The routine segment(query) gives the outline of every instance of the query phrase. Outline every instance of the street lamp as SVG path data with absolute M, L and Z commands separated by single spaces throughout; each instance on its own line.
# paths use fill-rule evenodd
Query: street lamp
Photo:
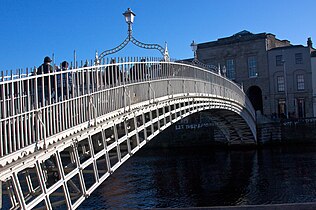
M 190 46 L 191 46 L 191 48 L 194 53 L 194 59 L 197 59 L 197 45 L 194 40 L 193 40 Z
M 119 45 L 116 47 L 112 49 L 103 51 L 98 57 L 99 61 L 101 61 L 103 57 L 107 56 L 107 55 L 115 53 L 119 51 L 125 47 L 129 42 L 131 42 L 135 45 L 142 48 L 149 49 L 155 49 L 160 51 L 160 52 L 163 56 L 166 62 L 170 60 L 167 48 L 167 44 L 164 49 L 163 47 L 157 44 L 149 44 L 143 43 L 139 41 L 132 36 L 132 25 L 134 21 L 135 16 L 136 16 L 134 12 L 129 8 L 123 13 L 125 20 L 128 25 L 128 35 L 124 41 Z
M 222 73 L 223 71 L 223 76 L 226 77 L 227 75 L 226 74 L 227 72 L 225 64 L 223 67 Z
M 218 68 L 216 66 L 212 65 L 205 64 L 198 60 L 197 55 L 197 50 L 198 46 L 196 42 L 195 43 L 194 39 L 190 45 L 191 48 L 194 53 L 194 59 L 192 61 L 193 64 L 196 64 L 205 68 L 212 70 L 216 72 L 218 72 Z
M 134 21 L 134 17 L 136 16 L 134 12 L 131 12 L 133 11 L 129 8 L 128 7 L 127 12 L 126 10 L 123 14 L 125 18 L 125 20 L 128 25 L 128 31 L 129 37 L 131 37 L 132 31 L 132 25 Z

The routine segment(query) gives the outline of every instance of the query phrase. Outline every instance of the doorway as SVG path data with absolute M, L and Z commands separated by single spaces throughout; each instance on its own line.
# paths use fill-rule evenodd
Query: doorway
M 255 111 L 260 110 L 263 115 L 263 108 L 262 93 L 261 89 L 257 86 L 251 86 L 247 91 L 247 93 L 246 93 L 252 104 L 255 110 Z

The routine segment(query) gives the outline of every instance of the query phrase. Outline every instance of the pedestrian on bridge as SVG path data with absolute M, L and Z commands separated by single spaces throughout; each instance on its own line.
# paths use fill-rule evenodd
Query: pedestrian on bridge
M 111 59 L 110 64 L 105 70 L 105 74 L 106 82 L 107 85 L 111 86 L 115 84 L 120 84 L 123 80 L 122 81 L 122 76 L 123 76 L 121 71 L 120 70 L 118 65 L 116 65 L 116 61 L 115 59 Z
M 130 77 L 131 81 L 141 81 L 146 80 L 146 79 L 148 76 L 148 69 L 146 63 L 146 59 L 142 59 L 141 58 L 140 63 L 136 63 L 130 70 Z
M 69 94 L 70 96 L 72 93 L 72 76 L 70 72 L 62 73 L 57 75 L 57 95 L 59 99 L 61 96 L 69 98 Z M 61 64 L 61 68 L 56 70 L 59 72 L 62 71 L 67 71 L 69 66 L 69 64 L 67 61 L 63 61 Z
M 54 75 L 50 75 L 52 76 L 46 76 L 38 77 L 37 82 L 38 98 L 38 102 L 43 105 L 44 105 L 45 100 L 48 100 L 52 95 L 54 93 L 55 81 Z M 51 65 L 51 58 L 48 56 L 46 56 L 42 65 L 37 68 L 36 74 L 39 75 L 51 73 L 54 71 L 52 66 Z M 44 99 L 43 97 L 44 95 Z

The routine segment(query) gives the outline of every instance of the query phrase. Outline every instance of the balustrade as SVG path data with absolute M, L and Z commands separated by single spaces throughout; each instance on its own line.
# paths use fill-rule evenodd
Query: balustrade
M 45 74 L 28 73 L 8 76 L 1 75 L 0 84 L 0 158 L 35 143 L 40 149 L 46 146 L 46 139 L 70 129 L 80 125 L 93 126 L 97 118 L 118 110 L 128 111 L 131 105 L 148 101 L 154 102 L 156 98 L 186 93 L 193 93 L 210 94 L 236 101 L 251 110 L 250 103 L 239 86 L 226 78 L 215 73 L 195 66 L 179 62 L 169 62 L 156 58 L 129 59 L 116 59 L 122 62 L 110 62 L 104 65 L 88 66 Z

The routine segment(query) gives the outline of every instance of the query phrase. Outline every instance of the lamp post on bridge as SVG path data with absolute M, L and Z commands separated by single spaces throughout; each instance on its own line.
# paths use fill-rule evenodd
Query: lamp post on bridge
M 198 60 L 197 55 L 197 50 L 198 46 L 194 40 L 193 40 L 191 44 L 190 45 L 191 48 L 194 53 L 194 57 L 192 61 L 193 64 L 196 64 L 208 69 L 212 70 L 219 73 L 220 75 L 219 69 L 220 71 L 220 69 L 213 65 L 211 65 L 205 64 Z
M 99 56 L 96 52 L 96 58 L 95 60 L 98 60 L 98 63 L 101 63 L 101 60 L 106 56 L 117 52 L 124 48 L 129 42 L 131 42 L 135 45 L 142 48 L 147 49 L 155 49 L 159 51 L 163 56 L 165 61 L 169 61 L 170 59 L 167 47 L 167 45 L 165 42 L 165 48 L 157 44 L 149 44 L 143 43 L 134 38 L 132 34 L 132 25 L 134 21 L 134 19 L 136 15 L 129 7 L 123 14 L 125 18 L 125 20 L 128 25 L 128 35 L 124 41 L 119 45 L 116 47 L 112 49 L 103 51 Z M 96 61 L 94 62 L 97 63 Z
M 128 33 L 130 39 L 132 36 L 132 25 L 134 21 L 134 17 L 136 16 L 134 12 L 131 12 L 133 11 L 129 8 L 128 7 L 127 12 L 126 10 L 123 14 L 125 18 L 125 20 L 128 25 Z
M 193 40 L 190 46 L 191 46 L 191 48 L 194 53 L 194 60 L 197 60 L 197 45 L 194 40 Z

